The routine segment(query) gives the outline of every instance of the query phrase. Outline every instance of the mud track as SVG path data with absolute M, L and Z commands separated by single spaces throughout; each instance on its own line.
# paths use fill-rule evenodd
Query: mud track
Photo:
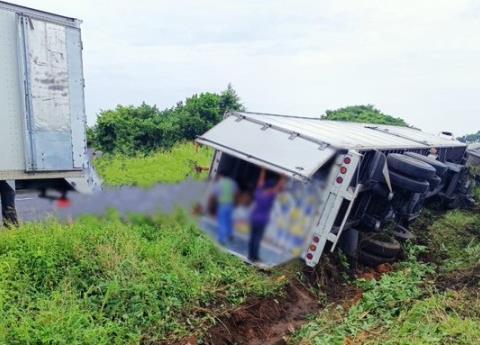
M 243 306 L 221 317 L 215 326 L 211 327 L 204 341 L 208 345 L 231 345 L 235 344 L 260 345 L 271 345 L 286 344 L 288 337 L 308 321 L 308 317 L 316 314 L 329 303 L 341 303 L 348 307 L 361 298 L 361 290 L 346 284 L 340 273 L 339 264 L 334 258 L 330 258 L 319 267 L 312 269 L 303 272 L 303 281 L 293 278 L 284 289 L 284 293 L 279 296 L 268 298 L 250 300 Z M 322 291 L 321 297 L 311 291 Z

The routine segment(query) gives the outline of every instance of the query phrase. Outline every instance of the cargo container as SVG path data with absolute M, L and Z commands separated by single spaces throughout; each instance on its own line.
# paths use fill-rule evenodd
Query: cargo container
M 77 189 L 86 193 L 98 188 L 99 184 L 91 165 L 87 154 L 86 131 L 86 121 L 82 59 L 81 20 L 36 10 L 0 1 L 0 180 L 5 180 L 18 189 L 56 189 L 64 192 L 70 189 Z

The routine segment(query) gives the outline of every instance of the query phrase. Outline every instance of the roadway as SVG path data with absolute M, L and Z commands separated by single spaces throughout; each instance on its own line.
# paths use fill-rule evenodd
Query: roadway
M 207 183 L 188 180 L 180 184 L 170 185 L 158 185 L 149 189 L 134 187 L 107 188 L 102 192 L 90 195 L 85 195 L 71 192 L 68 196 L 71 202 L 70 207 L 59 207 L 57 202 L 45 199 L 39 198 L 37 193 L 30 192 L 26 193 L 21 192 L 17 194 L 16 203 L 18 213 L 21 220 L 27 222 L 44 220 L 52 217 L 63 220 L 75 219 L 82 215 L 103 215 L 110 209 L 115 209 L 124 215 L 131 213 L 153 214 L 158 213 L 170 213 L 179 207 L 189 209 L 195 204 L 202 201 L 206 192 Z

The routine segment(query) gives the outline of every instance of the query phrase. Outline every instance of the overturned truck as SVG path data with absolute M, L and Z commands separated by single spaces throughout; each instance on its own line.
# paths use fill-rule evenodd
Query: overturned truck
M 448 132 L 437 135 L 428 134 L 416 129 L 405 127 L 332 121 L 304 117 L 240 112 L 226 113 L 224 120 L 197 139 L 198 143 L 215 148 L 215 153 L 209 174 L 213 179 L 220 170 L 238 181 L 256 180 L 261 167 L 303 182 L 320 181 L 324 187 L 320 193 L 311 225 L 304 235 L 303 249 L 300 255 L 309 266 L 315 266 L 326 249 L 333 251 L 340 244 L 348 255 L 359 258 L 364 263 L 374 265 L 393 261 L 400 250 L 400 242 L 414 237 L 407 227 L 418 216 L 427 201 L 435 199 L 445 207 L 452 208 L 471 205 L 474 179 L 470 178 L 469 165 L 478 164 L 476 153 L 467 151 L 467 145 L 456 140 Z

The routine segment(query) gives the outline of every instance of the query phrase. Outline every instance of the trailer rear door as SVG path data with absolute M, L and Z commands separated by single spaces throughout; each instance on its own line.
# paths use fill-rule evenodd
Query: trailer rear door
M 255 121 L 232 113 L 219 124 L 197 139 L 199 143 L 204 144 L 236 157 L 301 180 L 308 180 L 318 169 L 335 155 L 336 150 L 325 144 L 302 136 L 297 133 L 285 131 L 268 125 L 259 121 Z
M 81 56 L 81 41 L 79 29 L 37 19 L 24 15 L 18 15 L 19 50 L 21 75 L 24 97 L 24 108 L 26 160 L 26 171 L 30 172 L 41 171 L 64 171 L 79 170 L 83 169 L 85 150 L 85 118 L 82 63 Z

